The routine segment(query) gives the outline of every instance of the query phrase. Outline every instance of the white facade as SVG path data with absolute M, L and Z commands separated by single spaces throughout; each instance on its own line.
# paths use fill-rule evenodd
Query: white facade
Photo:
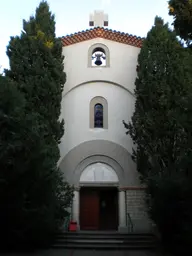
M 130 121 L 133 114 L 135 101 L 134 93 L 136 73 L 137 59 L 141 48 L 130 45 L 102 38 L 98 36 L 97 38 L 91 39 L 68 45 L 63 47 L 64 63 L 64 67 L 67 77 L 66 83 L 64 87 L 62 102 L 61 115 L 65 122 L 65 133 L 61 141 L 60 148 L 60 158 L 59 165 L 67 180 L 75 186 L 75 190 L 72 211 L 72 218 L 79 224 L 83 222 L 82 201 L 81 191 L 86 187 L 91 187 L 99 189 L 103 187 L 108 188 L 111 195 L 116 192 L 109 189 L 116 188 L 118 195 L 114 197 L 118 204 L 118 230 L 127 230 L 127 213 L 130 213 L 137 230 L 142 229 L 141 224 L 144 219 L 146 227 L 146 216 L 144 207 L 143 190 L 140 189 L 139 178 L 136 167 L 131 158 L 133 144 L 130 137 L 126 133 L 122 120 Z M 103 105 L 105 114 L 104 121 L 108 125 L 98 128 L 94 127 L 91 123 L 95 117 L 91 107 L 92 101 L 96 103 L 97 98 L 103 100 L 107 106 Z M 90 66 L 92 54 L 89 52 L 95 47 L 105 49 L 106 59 L 106 66 Z M 101 203 L 97 201 L 93 206 L 97 204 L 101 207 Z M 133 203 L 134 198 L 137 198 L 136 204 Z
M 61 117 L 65 119 L 65 134 L 60 145 L 61 159 L 74 147 L 83 142 L 95 139 L 102 139 L 112 141 L 126 148 L 131 154 L 133 145 L 129 137 L 125 134 L 125 130 L 121 120 L 130 120 L 134 110 L 134 85 L 136 74 L 137 57 L 140 49 L 132 46 L 122 44 L 99 38 L 68 46 L 63 48 L 63 53 L 65 57 L 64 65 L 67 76 L 67 80 L 64 88 L 62 106 L 62 112 Z M 109 127 L 107 130 L 99 129 L 90 129 L 89 122 L 90 100 L 97 96 L 102 96 L 107 100 L 109 108 L 108 111 L 108 119 Z M 102 43 L 108 47 L 110 54 L 110 67 L 88 67 L 88 55 L 89 47 L 97 43 Z
M 101 38 L 96 38 L 64 47 L 63 48 L 63 55 L 65 56 L 64 63 L 65 67 L 65 71 L 67 74 L 67 80 L 65 86 L 64 95 L 68 93 L 72 89 L 84 83 L 94 81 L 98 81 L 102 80 L 118 84 L 130 91 L 132 93 L 134 93 L 134 85 L 136 76 L 136 72 L 137 58 L 140 51 L 140 48 L 125 44 L 116 42 Z M 88 53 L 90 46 L 100 43 L 99 44 L 105 44 L 108 48 L 110 53 L 110 68 L 106 67 L 88 68 Z
M 99 139 L 112 141 L 120 145 L 126 149 L 131 153 L 133 145 L 130 139 L 130 137 L 125 134 L 125 129 L 122 124 L 122 120 L 126 120 L 131 117 L 133 112 L 134 106 L 134 97 L 126 90 L 116 85 L 106 82 L 102 82 L 98 81 L 85 84 L 75 88 L 63 97 L 62 111 L 62 115 L 65 121 L 65 134 L 60 145 L 61 159 L 73 148 L 81 143 L 91 140 L 95 140 Z M 96 96 L 102 96 L 107 100 L 108 104 L 108 129 L 104 129 L 98 128 L 91 129 L 89 124 L 90 122 L 90 101 Z

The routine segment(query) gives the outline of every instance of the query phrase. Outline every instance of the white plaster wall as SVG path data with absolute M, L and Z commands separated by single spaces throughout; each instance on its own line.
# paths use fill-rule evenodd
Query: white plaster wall
M 118 144 L 122 146 L 126 149 L 132 154 L 132 148 L 133 146 L 130 137 L 125 134 L 126 131 L 123 124 L 122 125 L 122 120 L 130 120 L 134 109 L 134 104 L 135 98 L 128 91 L 118 86 L 112 84 L 101 82 L 95 82 L 83 85 L 76 88 L 71 91 L 63 97 L 61 117 L 65 119 L 65 133 L 61 141 L 60 148 L 60 152 L 61 156 L 60 160 L 72 149 L 81 143 L 91 140 L 95 140 L 99 139 L 104 140 L 108 140 Z M 107 100 L 108 104 L 108 129 L 103 129 L 99 128 L 95 129 L 90 129 L 90 111 L 89 113 L 90 102 L 92 98 L 97 96 L 102 96 Z
M 137 57 L 140 51 L 140 48 L 108 40 L 100 38 L 90 40 L 63 47 L 63 53 L 65 57 L 64 62 L 65 67 L 65 71 L 67 75 L 67 82 L 66 82 L 63 94 L 65 94 L 72 88 L 82 83 L 89 81 L 101 80 L 114 82 L 123 86 L 129 90 L 133 93 L 134 91 L 134 85 L 136 74 Z M 97 43 L 105 44 L 109 48 L 110 54 L 110 67 L 95 67 L 97 68 L 88 67 L 88 51 L 90 46 Z

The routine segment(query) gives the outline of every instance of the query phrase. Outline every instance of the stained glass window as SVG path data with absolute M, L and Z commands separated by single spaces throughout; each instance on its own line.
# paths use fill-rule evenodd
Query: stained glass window
M 101 104 L 96 104 L 94 107 L 94 127 L 97 128 L 103 128 L 103 105 Z

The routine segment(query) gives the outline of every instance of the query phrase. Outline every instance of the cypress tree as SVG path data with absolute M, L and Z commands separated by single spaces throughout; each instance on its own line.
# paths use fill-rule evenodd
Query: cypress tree
M 60 39 L 56 38 L 55 33 L 55 22 L 54 17 L 49 10 L 47 2 L 42 1 L 36 11 L 35 16 L 30 17 L 29 21 L 23 21 L 23 30 L 20 36 L 12 37 L 6 51 L 10 61 L 10 70 L 5 72 L 8 76 L 16 81 L 20 90 L 24 93 L 27 100 L 27 106 L 28 112 L 32 110 L 39 113 L 41 118 L 40 122 L 44 125 L 43 130 L 44 136 L 52 137 L 59 143 L 64 131 L 63 128 L 63 120 L 59 121 L 61 105 L 62 93 L 66 78 L 66 75 L 64 71 L 62 51 L 62 44 Z
M 181 242 L 183 235 L 189 239 L 191 235 L 186 236 L 186 227 L 191 221 L 191 210 L 186 206 L 192 191 L 189 180 L 192 180 L 190 170 L 192 154 L 192 141 L 191 137 L 192 123 L 192 107 L 191 103 L 192 97 L 191 59 L 187 49 L 184 50 L 177 39 L 175 32 L 171 31 L 161 18 L 156 17 L 154 26 L 148 33 L 146 38 L 143 43 L 138 59 L 138 63 L 135 93 L 136 98 L 135 109 L 131 122 L 127 124 L 123 121 L 128 133 L 135 143 L 135 148 L 133 151 L 133 157 L 136 162 L 138 171 L 141 173 L 142 180 L 147 186 L 147 201 L 150 215 L 157 225 L 164 238 L 169 242 L 179 237 Z M 188 197 L 187 201 L 183 200 Z
M 177 34 L 179 36 L 186 41 L 186 42 L 190 47 L 192 40 L 192 1 L 190 0 L 169 0 L 169 13 L 172 17 L 173 15 L 174 20 L 173 24 Z
M 187 54 L 184 51 L 176 38 L 175 33 L 168 29 L 168 24 L 164 24 L 162 18 L 156 17 L 155 24 L 148 33 L 138 57 L 138 68 L 137 77 L 135 83 L 136 87 L 135 92 L 136 97 L 135 110 L 132 118 L 132 122 L 127 125 L 128 132 L 137 146 L 134 156 L 137 157 L 138 170 L 144 175 L 148 176 L 150 168 L 158 164 L 160 170 L 170 166 L 178 161 L 181 151 L 181 145 L 187 144 L 186 131 L 182 129 L 186 120 L 190 121 L 190 114 L 188 111 L 189 95 L 191 94 L 190 65 L 185 65 L 190 61 Z
M 25 237 L 27 235 L 25 231 L 28 231 L 30 212 L 37 210 L 37 204 L 35 205 L 32 199 L 35 195 L 35 193 L 30 191 L 32 186 L 34 186 L 33 182 L 36 182 L 36 171 L 42 168 L 45 163 L 44 151 L 45 147 L 40 139 L 39 127 L 37 120 L 37 113 L 25 113 L 25 99 L 22 93 L 17 88 L 16 84 L 6 77 L 0 76 L 0 147 L 0 221 L 1 231 L 3 235 L 2 238 L 1 248 L 11 244 L 11 246 L 17 245 L 22 240 L 26 242 Z M 44 191 L 37 189 L 36 194 L 44 193 Z M 32 224 L 33 220 L 34 219 L 30 219 Z M 47 190 L 47 189 L 44 185 L 44 189 Z M 50 182 L 46 184 L 49 186 Z
M 16 230 L 22 235 L 23 241 L 27 243 L 38 245 L 49 240 L 51 234 L 57 230 L 62 225 L 67 213 L 66 209 L 70 206 L 73 195 L 73 189 L 64 179 L 63 174 L 57 166 L 60 155 L 58 145 L 64 132 L 63 126 L 64 122 L 60 117 L 61 104 L 63 87 L 66 79 L 66 75 L 64 71 L 61 40 L 55 36 L 55 23 L 54 16 L 50 11 L 47 2 L 43 1 L 36 10 L 35 16 L 31 16 L 29 21 L 23 21 L 23 30 L 20 36 L 12 37 L 7 48 L 7 53 L 10 63 L 10 70 L 5 70 L 5 76 L 14 82 L 15 86 L 24 98 L 25 102 L 23 106 L 23 110 L 25 114 L 24 119 L 33 116 L 30 127 L 34 130 L 35 134 L 30 136 L 33 143 L 28 143 L 28 153 L 23 160 L 26 164 L 22 181 L 25 185 L 25 188 L 21 189 L 21 193 L 24 198 L 21 210 L 17 217 L 22 220 Z

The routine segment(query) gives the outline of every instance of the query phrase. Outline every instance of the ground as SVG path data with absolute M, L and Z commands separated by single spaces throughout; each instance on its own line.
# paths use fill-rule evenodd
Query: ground
M 23 254 L 7 254 L 3 255 L 3 253 L 1 256 L 44 256 L 91 256 L 108 256 L 106 255 L 115 256 L 163 256 L 162 254 L 158 253 L 149 252 L 145 251 L 137 251 L 139 250 L 131 251 L 122 251 L 124 250 L 119 251 L 115 250 L 111 251 L 107 250 L 101 251 L 103 250 L 74 250 L 56 249 L 51 249 L 49 250 L 43 251 L 35 253 Z

